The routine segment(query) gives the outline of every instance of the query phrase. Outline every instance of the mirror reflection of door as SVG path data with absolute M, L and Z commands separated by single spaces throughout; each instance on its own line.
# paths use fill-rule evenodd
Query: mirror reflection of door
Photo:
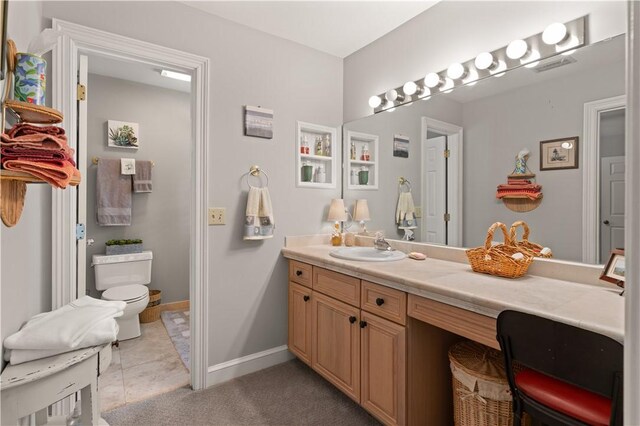
M 445 154 L 447 147 L 447 137 L 428 130 L 426 143 L 423 155 L 425 156 L 424 162 L 425 166 L 423 184 L 426 188 L 426 197 L 423 203 L 424 227 L 426 234 L 425 242 L 439 244 L 447 244 L 447 224 L 445 217 L 447 210 L 447 158 Z
M 621 108 L 600 113 L 599 134 L 600 172 L 600 238 L 599 263 L 606 262 L 612 250 L 616 248 L 624 248 L 624 219 L 625 197 L 625 108 Z

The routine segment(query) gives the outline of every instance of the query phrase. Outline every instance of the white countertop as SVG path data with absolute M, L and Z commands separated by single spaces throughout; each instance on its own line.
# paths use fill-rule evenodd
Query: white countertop
M 495 318 L 502 310 L 511 309 L 534 314 L 603 334 L 622 342 L 624 338 L 624 298 L 619 295 L 620 289 L 613 290 L 601 287 L 544 277 L 528 275 L 518 279 L 508 279 L 473 272 L 468 264 L 430 258 L 420 261 L 409 259 L 392 262 L 366 262 L 342 260 L 328 255 L 332 247 L 326 244 L 283 248 L 282 252 L 285 257 L 350 275 L 361 279 L 388 286 Z

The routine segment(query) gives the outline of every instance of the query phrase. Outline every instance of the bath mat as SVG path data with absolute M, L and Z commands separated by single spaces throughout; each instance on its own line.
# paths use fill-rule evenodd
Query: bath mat
M 189 311 L 165 311 L 160 314 L 164 325 L 178 353 L 186 368 L 190 370 L 190 327 Z

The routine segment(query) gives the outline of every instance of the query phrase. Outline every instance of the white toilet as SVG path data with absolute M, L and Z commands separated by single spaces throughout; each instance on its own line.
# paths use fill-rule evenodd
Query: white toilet
M 147 286 L 151 280 L 151 265 L 153 256 L 151 251 L 145 251 L 140 253 L 121 255 L 92 255 L 92 265 L 94 269 L 96 290 L 103 291 L 101 299 L 113 301 L 123 301 L 127 303 L 123 316 L 116 318 L 119 327 L 118 340 L 125 340 L 140 337 L 140 328 L 139 315 L 146 307 L 149 302 L 149 292 Z

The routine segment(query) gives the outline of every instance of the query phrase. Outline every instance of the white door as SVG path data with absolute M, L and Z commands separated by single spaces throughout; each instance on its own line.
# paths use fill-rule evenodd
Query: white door
M 424 224 L 424 241 L 429 243 L 446 244 L 446 223 L 444 218 L 446 211 L 446 159 L 445 155 L 446 147 L 446 136 L 441 136 L 435 138 L 427 139 L 423 155 L 424 172 L 423 183 L 425 189 L 424 194 L 423 208 Z
M 81 174 L 82 178 L 81 182 L 77 187 L 77 222 L 86 228 L 87 178 L 87 164 L 89 160 L 87 154 L 87 109 L 88 87 L 88 57 L 80 54 L 78 64 L 78 84 L 85 88 L 84 100 L 81 100 L 81 96 L 78 96 L 78 121 L 77 125 L 78 133 L 78 141 L 76 157 L 77 161 L 77 167 Z M 87 238 L 77 238 L 77 298 L 86 294 L 86 254 Z
M 611 250 L 618 248 L 624 248 L 624 223 L 625 201 L 625 156 L 617 156 L 615 157 L 603 157 L 601 160 L 601 189 L 600 194 L 601 198 L 600 227 L 600 263 L 606 262 L 609 257 Z

